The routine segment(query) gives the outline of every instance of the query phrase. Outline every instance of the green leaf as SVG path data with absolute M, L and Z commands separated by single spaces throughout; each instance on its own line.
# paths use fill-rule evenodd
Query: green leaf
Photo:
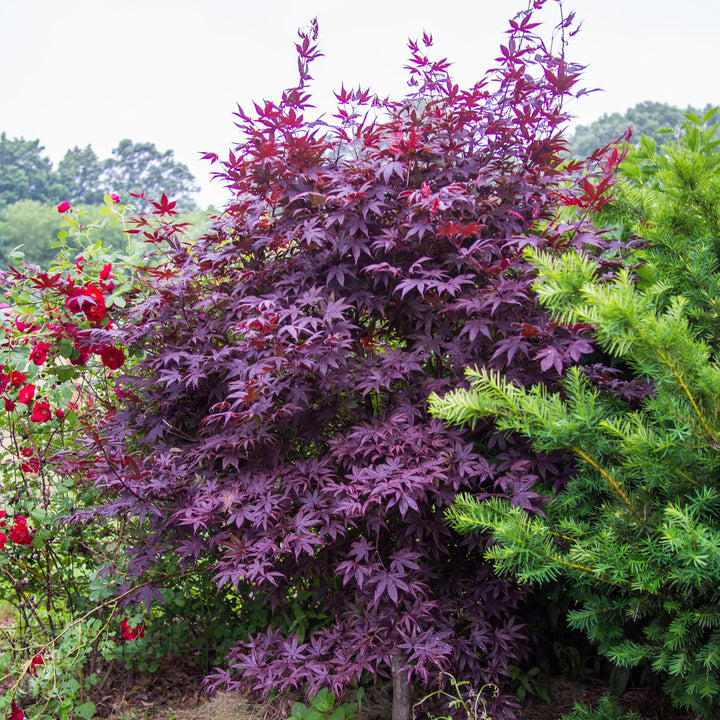
M 610 674 L 609 683 L 609 687 L 613 696 L 618 697 L 625 691 L 630 677 L 630 669 L 628 668 L 613 667 Z
M 646 135 L 642 135 L 640 139 L 640 147 L 647 157 L 651 157 L 655 156 L 657 149 L 657 145 L 656 141 L 652 138 Z
M 631 178 L 640 183 L 643 179 L 643 174 L 641 168 L 637 165 L 627 161 L 622 164 L 622 171 L 626 176 Z
M 718 111 L 719 107 L 713 107 L 708 110 L 703 116 L 701 121 L 703 125 L 707 123 Z
M 80 690 L 81 686 L 76 679 L 71 677 L 60 683 L 64 694 L 69 696 L 73 696 Z
M 94 715 L 96 711 L 96 707 L 94 703 L 88 701 L 82 704 L 75 707 L 74 710 L 75 713 L 85 720 L 90 720 Z
M 544 683 L 536 685 L 536 693 L 547 705 L 551 705 L 552 703 L 548 688 Z
M 335 703 L 335 700 L 331 693 L 325 687 L 319 691 L 317 695 L 311 702 L 312 706 L 320 711 L 320 712 L 325 713 L 329 712 L 333 707 Z
M 73 379 L 78 376 L 78 372 L 73 365 L 64 365 L 53 368 L 53 372 L 61 383 Z
M 73 349 L 73 341 L 67 337 L 63 337 L 58 345 L 59 354 L 64 358 L 68 358 L 72 355 Z
M 35 522 L 40 523 L 44 522 L 46 515 L 46 511 L 41 507 L 34 507 L 30 512 L 30 516 Z
M 16 264 L 25 262 L 25 254 L 23 250 L 23 245 L 18 245 L 11 250 L 8 254 L 8 259 L 11 263 Z

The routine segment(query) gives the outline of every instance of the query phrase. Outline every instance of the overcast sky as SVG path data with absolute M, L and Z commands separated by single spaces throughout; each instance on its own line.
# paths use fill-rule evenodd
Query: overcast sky
M 332 90 L 360 85 L 397 97 L 406 91 L 407 37 L 416 38 L 425 30 L 435 36 L 434 56 L 451 59 L 456 80 L 470 85 L 492 64 L 510 17 L 526 6 L 525 0 L 177 0 L 119 0 L 0 0 L 0 129 L 10 137 L 38 138 L 56 164 L 70 147 L 91 145 L 101 158 L 108 156 L 119 140 L 150 141 L 188 165 L 203 188 L 199 202 L 221 204 L 225 196 L 220 187 L 209 182 L 209 166 L 198 158 L 201 151 L 224 153 L 237 137 L 232 115 L 236 107 L 258 99 L 277 99 L 282 89 L 293 85 L 297 76 L 294 46 L 297 29 L 317 16 L 320 26 L 320 44 L 325 56 L 313 65 L 316 105 L 323 110 L 332 110 Z M 572 39 L 566 55 L 570 61 L 588 64 L 584 86 L 603 88 L 571 107 L 579 123 L 588 123 L 605 112 L 622 111 L 645 99 L 683 106 L 720 103 L 718 40 L 720 36 L 720 4 L 707 0 L 565 0 L 565 11 L 574 10 L 583 23 L 580 33 Z

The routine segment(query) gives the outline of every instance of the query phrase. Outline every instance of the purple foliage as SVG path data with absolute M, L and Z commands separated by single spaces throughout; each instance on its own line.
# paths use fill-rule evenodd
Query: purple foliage
M 599 363 L 585 366 L 584 371 L 585 375 L 599 391 L 608 393 L 614 397 L 623 399 L 631 409 L 638 407 L 643 400 L 654 394 L 654 389 L 651 383 L 646 379 L 641 377 L 630 380 L 625 380 L 617 376 L 622 375 L 621 369 L 609 367 Z
M 102 513 L 134 515 L 147 523 L 148 541 L 134 549 L 130 570 L 138 578 L 169 556 L 188 569 L 201 557 L 215 556 L 218 585 L 231 584 L 272 606 L 277 622 L 237 646 L 210 682 L 265 691 L 293 686 L 342 688 L 365 672 L 386 677 L 392 654 L 404 655 L 414 682 L 430 683 L 442 667 L 478 683 L 498 680 L 529 651 L 529 631 L 521 622 L 522 590 L 494 576 L 482 558 L 484 539 L 451 533 L 441 518 L 459 490 L 482 498 L 502 493 L 532 511 L 544 501 L 531 487 L 538 476 L 561 479 L 563 468 L 483 426 L 471 431 L 446 427 L 426 414 L 427 397 L 459 386 L 466 366 L 485 364 L 522 383 L 553 382 L 564 367 L 592 350 L 585 328 L 557 326 L 537 307 L 531 291 L 532 276 L 521 255 L 524 244 L 553 248 L 557 234 L 532 235 L 529 228 L 552 215 L 567 168 L 561 168 L 563 107 L 581 71 L 548 51 L 528 10 L 514 18 L 497 67 L 471 88 L 462 90 L 449 78 L 447 61 L 430 61 L 416 43 L 410 43 L 411 95 L 395 103 L 365 91 L 340 89 L 334 125 L 307 121 L 309 62 L 318 55 L 314 33 L 300 36 L 300 85 L 285 92 L 281 102 L 256 105 L 254 116 L 238 108 L 237 121 L 243 139 L 224 160 L 209 154 L 235 197 L 207 235 L 189 245 L 138 220 L 149 241 L 168 240 L 167 264 L 147 274 L 150 294 L 112 334 L 114 340 L 143 351 L 143 358 L 124 381 L 127 404 L 102 427 L 103 455 L 95 458 L 94 480 L 109 496 Z M 287 613 L 294 606 L 315 619 L 305 633 L 288 632 Z M 603 239 L 586 230 L 584 243 L 602 245 Z

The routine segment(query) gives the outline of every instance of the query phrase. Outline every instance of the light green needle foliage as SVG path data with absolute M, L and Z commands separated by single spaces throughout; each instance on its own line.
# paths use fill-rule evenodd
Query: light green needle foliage
M 636 712 L 632 711 L 624 713 L 615 700 L 608 696 L 603 696 L 595 708 L 583 703 L 576 703 L 573 712 L 562 717 L 561 720 L 643 720 L 643 716 Z
M 668 132 L 668 141 L 661 146 L 649 137 L 643 137 L 637 147 L 631 148 L 621 169 L 624 177 L 616 187 L 616 200 L 605 208 L 600 219 L 610 225 L 623 227 L 626 233 L 636 233 L 650 242 L 646 254 L 652 261 L 657 283 L 652 291 L 662 299 L 678 295 L 687 301 L 686 312 L 703 339 L 716 343 L 720 335 L 720 274 L 717 269 L 720 255 L 720 139 L 717 124 L 707 124 L 717 121 L 717 108 L 713 108 L 702 117 L 689 114 L 678 135 Z
M 531 256 L 538 269 L 537 293 L 556 318 L 566 323 L 592 323 L 600 347 L 653 385 L 653 393 L 635 408 L 595 388 L 580 366 L 568 369 L 560 393 L 551 393 L 541 386 L 526 390 L 483 368 L 466 372 L 472 388 L 429 398 L 432 413 L 451 422 L 470 425 L 491 416 L 500 430 L 524 433 L 539 451 L 565 450 L 577 459 L 577 476 L 544 508 L 546 516 L 532 515 L 502 499 L 479 502 L 461 495 L 447 517 L 459 532 L 491 532 L 495 542 L 487 553 L 499 571 L 535 585 L 562 578 L 578 604 L 568 617 L 570 625 L 584 631 L 604 655 L 623 668 L 649 664 L 662 678 L 671 701 L 704 717 L 720 717 L 720 323 L 718 316 L 720 297 L 720 157 L 711 133 L 698 118 L 689 118 L 680 137 L 659 148 L 646 141 L 632 158 L 620 203 L 606 216 L 642 231 L 649 242 L 643 253 L 646 263 L 640 278 L 629 269 L 602 281 L 597 263 L 581 255 Z

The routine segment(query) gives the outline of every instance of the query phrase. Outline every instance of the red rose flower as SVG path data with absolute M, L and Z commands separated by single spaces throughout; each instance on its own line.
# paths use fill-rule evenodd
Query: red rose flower
M 24 404 L 29 405 L 32 400 L 34 396 L 35 390 L 35 386 L 32 384 L 28 384 L 21 388 L 18 394 L 18 401 Z
M 42 401 L 35 404 L 32 411 L 31 418 L 31 422 L 47 422 L 51 417 L 50 407 L 49 403 L 45 401 Z
M 6 535 L 2 532 L 0 532 L 0 550 L 4 549 L 6 542 Z
M 78 350 L 79 354 L 77 358 L 72 358 L 70 361 L 72 365 L 77 366 L 82 366 L 86 364 L 90 355 L 87 352 Z
M 14 700 L 11 703 L 11 713 L 8 718 L 8 720 L 24 720 L 25 716 L 23 712 L 16 704 Z
M 16 329 L 20 332 L 31 332 L 39 329 L 39 326 L 33 325 L 31 321 L 22 320 L 20 316 L 15 317 L 15 323 Z
M 16 405 L 16 403 L 12 400 L 8 398 L 4 398 L 4 405 L 5 409 L 7 412 L 11 412 L 15 409 Z
M 30 665 L 27 672 L 37 677 L 37 666 L 44 666 L 43 650 L 31 659 Z
M 39 341 L 33 348 L 30 353 L 29 357 L 32 362 L 37 365 L 41 365 L 46 362 L 47 358 L 47 353 L 49 349 L 49 345 L 43 341 Z
M 26 375 L 20 371 L 12 371 L 10 377 L 10 381 L 11 385 L 16 386 L 23 385 L 26 381 Z
M 57 410 L 56 408 L 55 414 L 56 418 L 60 420 L 60 419 L 64 418 L 65 414 L 65 412 L 62 408 L 58 408 Z
M 105 299 L 101 289 L 92 283 L 87 285 L 73 288 L 65 303 L 67 308 L 70 312 L 77 313 L 83 312 L 88 320 L 95 322 L 101 321 L 106 316 L 106 310 Z
M 100 279 L 104 281 L 108 279 L 108 278 L 112 279 L 113 276 L 111 274 L 112 264 L 107 262 L 103 267 L 99 275 Z
M 110 194 L 110 196 L 111 200 L 115 203 L 119 203 L 120 201 L 119 195 L 118 195 L 114 193 L 112 194 Z
M 120 368 L 126 359 L 122 350 L 113 346 L 107 345 L 100 348 L 100 355 L 103 365 L 112 370 Z
M 23 472 L 28 473 L 35 473 L 39 472 L 40 468 L 40 461 L 37 457 L 32 457 L 21 464 L 20 468 Z
M 67 201 L 63 201 L 62 203 L 58 205 L 57 209 L 58 213 L 62 214 L 66 212 L 72 208 L 71 203 Z
M 16 516 L 12 527 L 8 535 L 9 539 L 16 544 L 21 545 L 31 545 L 33 541 L 33 536 L 26 526 L 26 518 L 22 516 Z
M 120 624 L 121 628 L 121 634 L 123 638 L 128 641 L 132 641 L 138 638 L 144 638 L 145 629 L 143 624 L 139 624 L 133 627 L 129 625 L 127 618 L 123 618 Z
M 10 375 L 7 373 L 0 373 L 0 392 L 3 392 L 8 386 L 10 382 Z

